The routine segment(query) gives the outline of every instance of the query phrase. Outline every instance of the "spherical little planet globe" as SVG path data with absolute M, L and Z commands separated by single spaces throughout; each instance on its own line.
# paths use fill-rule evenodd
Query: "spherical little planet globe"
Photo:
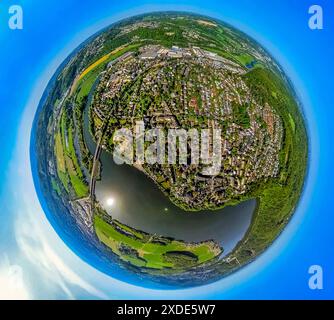
M 284 229 L 294 212 L 302 192 L 307 164 L 307 135 L 299 101 L 289 80 L 280 66 L 269 53 L 254 40 L 235 28 L 215 19 L 194 14 L 163 12 L 132 17 L 114 24 L 90 38 L 78 48 L 62 63 L 46 89 L 36 115 L 32 138 L 34 179 L 42 205 L 51 224 L 66 244 L 83 260 L 112 277 L 129 283 L 152 288 L 178 288 L 201 285 L 221 279 L 253 261 L 271 245 Z

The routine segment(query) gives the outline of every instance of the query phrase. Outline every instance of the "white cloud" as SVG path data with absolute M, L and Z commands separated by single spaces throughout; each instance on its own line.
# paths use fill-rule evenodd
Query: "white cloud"
M 0 300 L 26 300 L 30 298 L 30 296 L 25 282 L 23 278 L 23 271 L 21 267 L 17 265 L 13 265 L 11 264 L 7 255 L 4 255 L 1 260 L 0 269 Z
M 101 292 L 97 290 L 87 282 L 80 278 L 80 276 L 69 267 L 52 247 L 52 243 L 46 239 L 46 234 L 40 227 L 36 221 L 31 215 L 31 213 L 24 215 L 24 222 L 21 215 L 18 219 L 15 226 L 16 238 L 18 245 L 22 253 L 30 263 L 34 265 L 36 270 L 40 275 L 48 283 L 49 287 L 57 287 L 70 299 L 74 299 L 75 295 L 71 291 L 74 286 L 79 287 L 93 297 L 100 298 L 106 298 L 106 296 Z

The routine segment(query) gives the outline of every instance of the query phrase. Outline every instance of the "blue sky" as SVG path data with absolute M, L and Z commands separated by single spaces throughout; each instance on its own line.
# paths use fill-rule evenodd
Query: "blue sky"
M 6 0 L 0 2 L 0 111 L 0 140 L 2 148 L 0 160 L 0 216 L 2 223 L 0 227 L 0 295 L 10 295 L 25 298 L 145 298 L 241 298 L 333 298 L 334 286 L 334 261 L 331 247 L 334 241 L 333 226 L 332 183 L 334 176 L 331 166 L 333 155 L 333 137 L 334 65 L 332 59 L 334 55 L 334 6 L 332 1 L 284 0 L 263 1 L 258 0 L 212 1 L 112 1 L 108 0 L 92 1 L 65 0 L 33 1 Z M 252 36 L 268 49 L 281 64 L 293 82 L 302 101 L 309 129 L 311 152 L 309 175 L 304 194 L 295 216 L 280 238 L 255 262 L 231 276 L 208 286 L 174 292 L 144 289 L 132 286 L 110 278 L 83 262 L 67 248 L 48 223 L 37 199 L 32 181 L 29 160 L 29 140 L 32 120 L 41 95 L 48 81 L 57 67 L 71 51 L 89 36 L 110 23 L 138 13 L 170 9 L 197 12 L 219 18 L 237 27 Z M 316 263 L 324 267 L 324 291 L 313 291 L 308 289 L 308 268 Z M 7 26 L 9 5 L 21 4 L 24 11 L 24 30 L 11 31 Z M 322 5 L 324 10 L 324 30 L 314 32 L 308 28 L 308 8 L 314 4 Z M 14 273 L 20 280 L 14 287 L 10 279 Z

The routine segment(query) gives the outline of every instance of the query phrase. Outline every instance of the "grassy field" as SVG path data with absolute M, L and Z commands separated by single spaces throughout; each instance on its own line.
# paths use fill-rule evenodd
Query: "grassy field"
M 67 116 L 64 110 L 60 118 L 58 131 L 55 137 L 55 152 L 58 176 L 63 186 L 67 193 L 72 194 L 74 198 L 82 198 L 87 196 L 89 190 L 88 185 L 85 180 L 79 164 L 78 158 L 75 150 L 73 136 L 74 129 L 73 128 L 72 122 Z M 54 181 L 53 184 L 53 188 L 59 192 L 60 188 Z
M 57 172 L 59 179 L 63 186 L 67 193 L 68 191 L 69 193 L 69 181 L 68 177 L 66 173 L 66 167 L 63 148 L 61 133 L 59 131 L 55 136 L 55 145 L 54 150 L 56 159 L 57 171 Z M 57 188 L 59 190 L 59 186 L 54 183 L 53 184 L 53 189 Z
M 128 45 L 124 45 L 119 48 L 114 50 L 110 53 L 107 54 L 101 58 L 91 65 L 80 74 L 77 81 L 76 86 L 77 91 L 76 96 L 76 101 L 78 101 L 84 97 L 88 95 L 95 81 L 100 73 L 104 70 L 108 63 L 116 59 L 126 53 L 132 50 L 136 50 L 141 44 L 130 44 Z
M 211 260 L 218 256 L 222 251 L 218 245 L 211 241 L 200 243 L 187 243 L 141 232 L 122 224 L 118 221 L 106 222 L 105 219 L 98 215 L 95 215 L 94 222 L 95 230 L 98 238 L 123 260 L 135 266 L 156 269 L 170 268 L 177 269 L 197 265 Z
M 236 56 L 236 59 L 244 66 L 245 66 L 253 62 L 254 62 L 255 58 L 252 56 L 248 54 L 241 54 L 243 55 Z
M 87 74 L 101 64 L 107 61 L 112 56 L 116 54 L 124 49 L 124 46 L 122 46 L 105 55 L 101 58 L 92 64 L 88 67 L 81 73 L 79 77 L 79 81 L 84 78 Z

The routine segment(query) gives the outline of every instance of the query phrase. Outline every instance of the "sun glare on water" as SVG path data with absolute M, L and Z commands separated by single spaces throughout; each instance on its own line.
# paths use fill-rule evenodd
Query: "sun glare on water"
M 115 199 L 111 197 L 107 199 L 106 202 L 107 206 L 111 207 L 112 206 L 114 205 L 115 201 Z

